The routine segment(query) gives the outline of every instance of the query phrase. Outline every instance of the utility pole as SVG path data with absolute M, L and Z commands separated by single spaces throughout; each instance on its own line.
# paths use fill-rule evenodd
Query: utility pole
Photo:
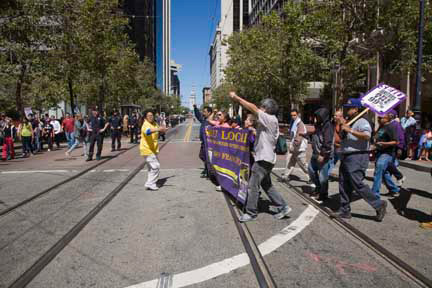
M 423 51 L 423 44 L 424 22 L 424 10 L 425 0 L 420 0 L 420 14 L 418 32 L 418 40 L 417 63 L 416 86 L 416 90 L 415 103 L 413 109 L 413 111 L 418 124 L 421 124 L 421 109 L 422 83 L 422 73 Z

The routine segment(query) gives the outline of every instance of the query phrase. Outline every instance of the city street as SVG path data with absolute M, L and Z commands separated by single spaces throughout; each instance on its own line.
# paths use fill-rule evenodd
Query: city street
M 65 149 L 0 163 L 0 272 L 0 288 L 13 287 L 52 288 L 61 287 L 127 287 L 131 288 L 160 287 L 262 287 L 250 254 L 230 209 L 233 204 L 208 179 L 200 177 L 203 165 L 199 157 L 199 121 L 189 120 L 170 130 L 159 154 L 161 169 L 158 191 L 146 190 L 144 186 L 147 174 L 147 167 L 142 168 L 143 159 L 139 153 L 139 148 L 123 137 L 122 152 L 110 152 L 110 141 L 106 138 L 101 161 L 86 162 L 78 148 L 71 157 L 64 156 Z M 363 200 L 353 201 L 352 206 L 353 218 L 345 221 L 392 254 L 396 258 L 427 278 L 422 282 L 411 272 L 396 263 L 334 219 L 330 218 L 321 208 L 327 207 L 335 211 L 338 207 L 338 181 L 330 183 L 331 201 L 321 206 L 307 196 L 311 191 L 299 169 L 295 170 L 288 185 L 277 178 L 283 171 L 286 156 L 279 156 L 272 178 L 273 183 L 293 209 L 289 218 L 275 220 L 266 195 L 262 193 L 257 221 L 239 225 L 251 235 L 263 258 L 259 266 L 267 270 L 274 287 L 430 287 L 432 271 L 432 230 L 420 229 L 419 222 L 432 221 L 431 175 L 411 168 L 400 168 L 407 178 L 403 192 L 397 197 L 381 196 L 389 202 L 386 216 L 381 223 L 374 221 L 375 212 Z M 372 162 L 368 174 L 373 175 Z M 396 213 L 399 208 L 404 208 L 401 214 Z M 51 189 L 52 185 L 66 181 Z M 72 176 L 76 178 L 66 182 Z

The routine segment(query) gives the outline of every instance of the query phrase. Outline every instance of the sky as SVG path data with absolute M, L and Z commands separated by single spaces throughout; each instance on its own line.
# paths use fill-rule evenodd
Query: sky
M 209 52 L 210 44 L 212 43 L 215 29 L 220 18 L 220 0 L 171 0 L 171 59 L 182 66 L 182 70 L 179 74 L 181 88 L 182 102 L 183 106 L 189 107 L 189 97 L 191 93 L 193 85 L 195 85 L 198 105 L 202 104 L 202 91 L 203 87 L 210 86 Z

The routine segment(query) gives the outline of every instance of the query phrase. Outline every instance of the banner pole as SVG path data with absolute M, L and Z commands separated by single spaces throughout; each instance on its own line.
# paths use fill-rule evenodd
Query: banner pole
M 354 118 L 347 123 L 348 126 L 350 126 L 361 117 L 365 114 L 371 110 L 368 108 L 367 108 L 360 113 Z

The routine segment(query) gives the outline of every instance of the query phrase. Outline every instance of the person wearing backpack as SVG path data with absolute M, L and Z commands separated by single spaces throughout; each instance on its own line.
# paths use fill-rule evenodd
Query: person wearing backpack
M 315 117 L 314 121 L 315 123 L 315 132 L 311 135 L 312 151 L 312 156 L 308 166 L 309 176 L 315 186 L 315 191 L 312 196 L 319 202 L 325 201 L 328 199 L 329 177 L 329 171 L 334 154 L 334 127 L 330 120 L 330 114 L 328 108 L 320 108 L 314 113 Z
M 274 215 L 274 219 L 281 219 L 288 215 L 292 209 L 288 205 L 280 193 L 276 190 L 271 181 L 271 172 L 276 162 L 276 155 L 275 151 L 277 140 L 279 136 L 279 124 L 276 116 L 278 111 L 278 106 L 275 100 L 269 98 L 262 100 L 260 108 L 253 104 L 237 96 L 235 92 L 230 92 L 229 96 L 233 101 L 237 102 L 252 113 L 257 116 L 257 128 L 256 137 L 254 145 L 255 157 L 255 161 L 251 169 L 251 173 L 245 208 L 245 213 L 239 219 L 240 222 L 246 222 L 256 220 L 258 213 L 258 203 L 261 186 L 272 203 L 277 209 L 278 213 Z

